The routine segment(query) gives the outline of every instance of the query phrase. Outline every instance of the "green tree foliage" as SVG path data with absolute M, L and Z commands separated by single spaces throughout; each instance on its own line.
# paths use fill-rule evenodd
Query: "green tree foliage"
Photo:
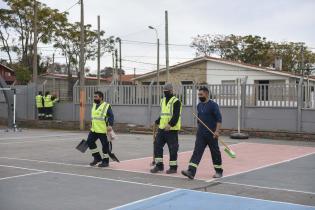
M 286 42 L 280 43 L 269 41 L 264 37 L 248 35 L 244 36 L 228 35 L 211 35 L 207 34 L 201 36 L 199 35 L 194 38 L 190 46 L 195 49 L 197 56 L 206 56 L 217 55 L 224 59 L 235 61 L 240 61 L 249 64 L 260 65 L 266 67 L 273 66 L 276 57 L 282 57 L 283 70 L 288 71 L 299 71 L 301 74 L 303 70 L 301 66 L 302 56 L 301 50 L 303 45 L 304 51 L 304 56 L 305 72 L 309 72 L 312 66 L 315 62 L 315 54 L 306 47 L 304 43 Z
M 24 85 L 28 84 L 28 83 L 31 79 L 31 75 L 30 70 L 26 67 L 20 64 L 11 64 L 13 65 L 9 65 L 15 70 L 16 77 L 16 81 L 17 80 L 19 84 Z
M 3 0 L 7 5 L 9 9 L 1 9 L 0 12 L 1 22 L 0 20 L 1 28 L 0 38 L 2 42 L 5 50 L 9 58 L 13 57 L 9 54 L 13 52 L 18 54 L 20 58 L 23 65 L 28 66 L 31 70 L 32 63 L 30 58 L 32 54 L 34 38 L 34 3 L 35 1 L 31 0 Z M 36 4 L 38 13 L 38 19 L 37 23 L 38 29 L 38 43 L 42 43 L 46 44 L 50 42 L 56 31 L 61 30 L 67 22 L 67 13 L 62 13 L 55 9 L 46 6 L 46 5 L 36 1 L 38 3 Z M 9 37 L 4 35 L 10 35 Z

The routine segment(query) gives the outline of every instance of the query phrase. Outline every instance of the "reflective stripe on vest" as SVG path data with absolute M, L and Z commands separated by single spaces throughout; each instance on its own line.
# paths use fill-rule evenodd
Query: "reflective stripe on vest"
M 42 108 L 43 107 L 43 103 L 42 102 L 43 96 L 42 95 L 38 95 L 35 97 L 36 101 L 36 107 L 38 108 Z
M 52 98 L 52 95 L 48 95 L 44 97 L 44 107 L 53 107 L 53 102 L 51 98 Z
M 173 109 L 174 103 L 178 101 L 178 97 L 177 99 L 174 95 L 168 102 L 166 105 L 166 98 L 163 98 L 160 105 L 161 107 L 160 121 L 159 128 L 161 129 L 165 129 L 166 125 L 167 126 L 173 115 Z M 181 115 L 182 107 L 180 107 L 180 113 L 178 121 L 176 125 L 169 130 L 180 130 L 181 126 Z
M 97 133 L 107 133 L 106 117 L 108 109 L 110 105 L 107 103 L 103 102 L 96 110 L 96 105 L 94 102 L 91 112 L 91 116 L 92 122 L 91 131 Z

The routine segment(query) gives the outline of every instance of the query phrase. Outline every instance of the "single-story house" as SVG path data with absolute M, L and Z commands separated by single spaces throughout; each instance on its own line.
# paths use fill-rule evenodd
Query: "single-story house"
M 12 85 L 15 81 L 16 79 L 15 75 L 15 71 L 7 66 L 1 63 L 0 64 L 0 75 L 5 81 L 8 85 Z
M 201 57 L 191 60 L 174 65 L 169 67 L 169 76 L 170 82 L 178 85 L 183 84 L 204 84 L 206 83 L 211 85 L 220 84 L 235 84 L 236 78 L 243 78 L 247 77 L 247 84 L 295 84 L 302 76 L 285 71 L 282 71 L 243 63 L 206 56 L 205 57 Z M 136 84 L 140 84 L 147 85 L 151 83 L 151 81 L 156 81 L 156 70 L 137 77 L 134 79 Z M 160 70 L 160 84 L 164 84 L 166 80 L 166 68 Z M 310 76 L 309 81 L 313 84 L 315 84 L 315 79 Z

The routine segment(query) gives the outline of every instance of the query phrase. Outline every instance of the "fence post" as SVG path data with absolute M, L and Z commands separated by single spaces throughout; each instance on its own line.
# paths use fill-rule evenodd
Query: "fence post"
M 150 125 L 153 123 L 151 123 L 152 107 L 152 87 L 153 83 L 152 81 L 148 88 L 148 107 L 147 122 L 147 127 L 151 128 L 150 127 Z
M 241 120 L 241 126 L 240 124 L 241 129 L 244 129 L 246 126 L 245 110 L 246 104 L 246 89 L 247 79 L 247 75 L 241 85 L 241 116 L 240 114 Z
M 197 104 L 197 91 L 196 84 L 193 84 L 192 93 L 192 112 L 195 113 L 196 113 L 197 106 L 196 102 Z M 196 127 L 197 126 L 197 122 L 195 118 L 194 117 L 190 118 L 192 119 L 192 123 L 193 127 Z
M 300 80 L 298 86 L 297 104 L 297 126 L 296 130 L 297 132 L 301 132 L 302 118 L 302 109 L 303 97 L 302 86 L 303 82 L 303 78 L 300 78 Z

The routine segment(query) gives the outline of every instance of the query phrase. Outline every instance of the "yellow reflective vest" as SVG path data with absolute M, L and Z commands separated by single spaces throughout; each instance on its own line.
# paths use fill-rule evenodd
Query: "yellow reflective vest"
M 91 131 L 97 133 L 105 133 L 106 135 L 107 131 L 106 118 L 108 109 L 110 106 L 111 105 L 103 101 L 102 105 L 101 103 L 97 109 L 96 110 L 96 105 L 94 102 L 91 112 L 91 116 L 92 122 Z
M 38 95 L 35 97 L 36 103 L 36 107 L 39 108 L 43 108 L 43 103 L 42 99 L 43 101 L 43 96 L 42 95 Z
M 163 98 L 160 103 L 161 109 L 160 121 L 159 126 L 160 129 L 165 129 L 166 125 L 167 126 L 173 115 L 173 109 L 174 103 L 178 101 L 179 99 L 174 96 L 168 101 L 167 105 L 166 102 L 166 98 Z M 180 115 L 177 123 L 173 128 L 172 126 L 170 130 L 180 130 L 181 126 L 181 117 L 182 105 L 180 108 Z
M 48 107 L 53 107 L 53 104 L 52 95 L 48 95 L 44 97 L 44 107 L 50 108 Z

